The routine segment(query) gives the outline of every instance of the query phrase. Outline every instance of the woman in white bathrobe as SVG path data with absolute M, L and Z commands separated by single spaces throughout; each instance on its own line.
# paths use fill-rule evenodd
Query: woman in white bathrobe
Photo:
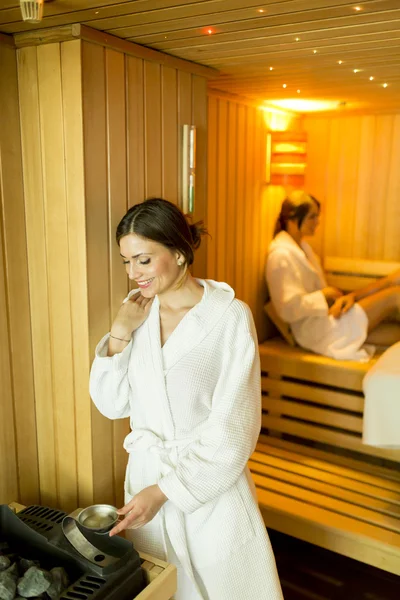
M 301 191 L 295 191 L 284 201 L 275 227 L 274 238 L 269 248 L 266 272 L 267 283 L 272 302 L 276 311 L 282 320 L 290 325 L 294 337 L 299 345 L 314 352 L 337 359 L 369 360 L 368 348 L 361 348 L 370 332 L 387 317 L 400 309 L 400 271 L 396 272 L 352 293 L 344 295 L 340 290 L 327 285 L 320 261 L 303 238 L 314 234 L 319 222 L 320 204 L 315 198 Z
M 109 333 L 98 344 L 90 378 L 91 397 L 102 414 L 111 419 L 130 417 L 131 431 L 123 444 L 129 455 L 125 484 L 125 505 L 119 512 L 126 517 L 112 530 L 111 536 L 125 528 L 137 549 L 176 564 L 178 569 L 177 600 L 282 600 L 282 595 L 272 550 L 258 507 L 249 473 L 246 465 L 258 439 L 261 413 L 260 370 L 256 335 L 250 309 L 234 297 L 234 292 L 227 284 L 193 278 L 187 269 L 193 263 L 193 252 L 200 242 L 200 229 L 195 225 L 189 225 L 177 206 L 160 199 L 152 199 L 130 209 L 117 228 L 117 241 L 129 277 L 139 289 L 131 292 L 120 308 Z

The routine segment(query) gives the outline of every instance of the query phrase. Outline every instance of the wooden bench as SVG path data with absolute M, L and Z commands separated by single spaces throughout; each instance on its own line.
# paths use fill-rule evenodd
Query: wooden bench
M 267 526 L 281 532 L 393 573 L 400 576 L 400 451 L 362 445 L 362 426 L 364 399 L 362 392 L 362 379 L 373 362 L 338 361 L 310 353 L 277 338 L 260 344 L 262 379 L 262 433 L 257 447 L 249 463 L 257 491 L 260 508 Z M 365 261 L 357 266 L 353 260 L 328 259 L 324 265 L 328 267 L 329 283 L 345 289 L 355 289 L 375 276 L 383 275 L 400 265 Z

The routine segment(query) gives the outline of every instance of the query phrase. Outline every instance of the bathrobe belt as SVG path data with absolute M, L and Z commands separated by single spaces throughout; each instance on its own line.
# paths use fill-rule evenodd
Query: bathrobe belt
M 154 433 L 149 430 L 141 429 L 135 429 L 129 434 L 125 440 L 124 445 L 125 450 L 129 453 L 136 451 L 148 451 L 159 456 L 159 479 L 171 470 L 175 468 L 178 462 L 179 453 L 191 443 L 193 443 L 193 438 L 189 438 L 174 440 L 163 440 Z M 195 578 L 187 544 L 184 514 L 172 502 L 168 502 L 164 507 L 165 526 L 171 543 L 180 562 L 187 575 L 191 578 L 198 592 L 200 598 L 203 598 Z

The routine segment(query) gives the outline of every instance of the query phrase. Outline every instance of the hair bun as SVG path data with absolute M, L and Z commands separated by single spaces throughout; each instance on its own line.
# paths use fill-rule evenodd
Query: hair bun
M 193 243 L 193 248 L 196 249 L 200 246 L 201 241 L 201 237 L 206 234 L 207 234 L 207 231 L 202 220 L 197 222 L 189 225 L 189 227 Z

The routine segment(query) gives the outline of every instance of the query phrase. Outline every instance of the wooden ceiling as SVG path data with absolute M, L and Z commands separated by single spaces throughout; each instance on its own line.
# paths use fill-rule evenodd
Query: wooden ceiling
M 342 110 L 393 111 L 400 107 L 400 0 L 366 0 L 360 3 L 339 0 L 200 0 L 189 2 L 173 0 L 49 0 L 45 2 L 43 21 L 38 25 L 22 23 L 18 0 L 0 0 L 0 32 L 9 34 L 74 23 L 80 23 L 179 57 L 218 69 L 220 73 L 209 84 L 219 90 L 252 98 L 261 103 L 291 98 L 326 100 L 342 103 Z

